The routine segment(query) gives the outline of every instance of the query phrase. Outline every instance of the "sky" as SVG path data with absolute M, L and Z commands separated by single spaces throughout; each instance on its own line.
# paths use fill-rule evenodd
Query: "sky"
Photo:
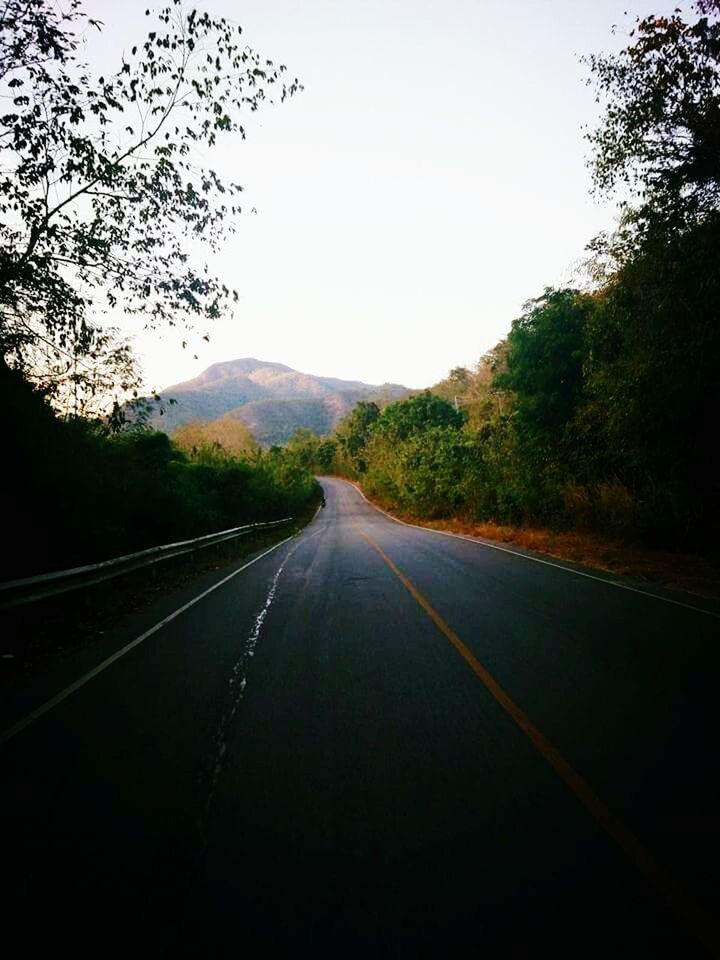
M 249 356 L 285 364 L 310 374 L 417 387 L 431 386 L 456 366 L 471 366 L 507 332 L 524 303 L 548 286 L 570 282 L 592 237 L 615 222 L 613 202 L 592 196 L 583 129 L 593 126 L 599 112 L 580 55 L 623 47 L 636 13 L 660 12 L 663 4 L 646 0 L 372 0 L 210 0 L 200 6 L 243 25 L 246 42 L 299 78 L 305 89 L 290 100 L 247 117 L 247 140 L 227 139 L 205 161 L 245 187 L 245 211 L 221 253 L 209 259 L 212 270 L 241 295 L 233 317 L 214 323 L 207 345 L 198 338 L 186 351 L 173 331 L 148 333 L 124 318 L 121 326 L 133 336 L 148 388 L 160 388 L 191 378 L 215 362 Z M 102 36 L 92 35 L 85 57 L 105 70 L 149 30 L 145 0 L 88 0 L 86 7 L 106 24 Z

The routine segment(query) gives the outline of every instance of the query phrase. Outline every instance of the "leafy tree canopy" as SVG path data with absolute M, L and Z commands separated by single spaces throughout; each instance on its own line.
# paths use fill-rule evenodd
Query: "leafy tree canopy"
M 193 9 L 186 13 L 178 0 L 160 10 L 146 39 L 126 53 L 118 69 L 94 78 L 80 59 L 79 33 L 102 26 L 85 13 L 81 0 L 68 0 L 63 6 L 47 0 L 6 0 L 0 13 L 0 81 L 4 103 L 0 128 L 0 353 L 16 365 L 33 367 L 39 343 L 58 356 L 92 355 L 101 349 L 96 325 L 99 312 L 115 306 L 144 316 L 151 327 L 164 323 L 189 328 L 219 316 L 238 296 L 212 274 L 207 264 L 192 260 L 193 240 L 212 254 L 240 212 L 240 184 L 225 181 L 213 170 L 198 164 L 197 156 L 226 135 L 244 136 L 241 115 L 258 109 L 274 92 L 280 101 L 299 90 L 298 82 L 284 80 L 285 71 L 242 43 L 239 26 Z
M 466 419 L 462 412 L 456 411 L 453 404 L 427 391 L 416 396 L 389 404 L 383 411 L 375 427 L 375 431 L 380 435 L 402 441 L 414 433 L 422 432 L 433 427 L 461 427 Z
M 697 18 L 689 23 L 679 9 L 669 16 L 653 15 L 638 20 L 631 34 L 632 42 L 618 54 L 592 56 L 586 59 L 597 85 L 598 100 L 605 102 L 601 125 L 587 136 L 594 150 L 592 166 L 596 187 L 608 191 L 623 183 L 633 191 L 645 217 L 676 225 L 717 210 L 720 203 L 720 0 L 699 0 L 692 6 Z
M 367 443 L 372 426 L 380 416 L 380 410 L 377 404 L 371 401 L 360 401 L 343 420 L 337 429 L 337 439 L 343 449 L 351 459 L 355 457 Z
M 572 289 L 553 290 L 547 288 L 543 296 L 527 304 L 524 314 L 514 322 L 508 340 L 507 369 L 495 377 L 497 386 L 514 392 L 517 405 L 515 414 L 519 430 L 528 438 L 546 445 L 554 440 L 572 419 L 583 392 L 583 372 L 585 329 L 592 307 L 592 297 Z

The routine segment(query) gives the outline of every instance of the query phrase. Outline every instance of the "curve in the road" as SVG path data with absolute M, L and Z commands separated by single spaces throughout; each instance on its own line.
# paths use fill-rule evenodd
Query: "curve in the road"
M 509 548 L 480 537 L 473 537 L 411 523 L 394 516 L 367 498 L 360 487 L 348 481 L 368 505 L 395 523 L 425 532 L 468 542 L 560 570 L 572 575 L 586 578 L 613 587 L 629 591 L 656 600 L 667 603 L 711 617 L 720 619 L 720 611 L 711 608 L 656 592 L 625 582 L 621 578 L 611 579 L 601 576 L 597 573 L 564 565 L 546 557 L 540 557 L 516 548 Z

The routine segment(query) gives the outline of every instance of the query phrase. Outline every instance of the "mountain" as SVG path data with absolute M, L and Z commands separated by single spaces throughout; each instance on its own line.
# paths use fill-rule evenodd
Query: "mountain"
M 407 395 L 409 389 L 397 384 L 368 385 L 362 382 L 320 377 L 302 373 L 282 364 L 265 362 L 250 358 L 215 363 L 194 379 L 168 387 L 160 395 L 166 401 L 171 398 L 177 402 L 172 405 L 165 404 L 165 414 L 153 417 L 152 425 L 168 433 L 183 424 L 196 420 L 213 420 L 224 416 L 237 417 L 245 422 L 262 445 L 266 446 L 285 442 L 297 427 L 306 427 L 318 434 L 328 433 L 359 400 L 391 401 Z

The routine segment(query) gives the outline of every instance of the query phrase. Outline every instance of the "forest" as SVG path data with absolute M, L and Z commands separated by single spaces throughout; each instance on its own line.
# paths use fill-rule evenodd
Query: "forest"
M 13 511 L 13 524 L 6 536 L 0 580 L 104 560 L 138 550 L 254 522 L 300 516 L 319 500 L 319 487 L 310 472 L 280 447 L 263 452 L 246 436 L 241 424 L 231 423 L 224 433 L 188 427 L 172 440 L 166 433 L 148 429 L 142 423 L 115 433 L 98 419 L 60 419 L 45 398 L 15 372 L 0 364 L 0 404 L 13 411 L 16 427 L 5 446 L 4 494 Z

